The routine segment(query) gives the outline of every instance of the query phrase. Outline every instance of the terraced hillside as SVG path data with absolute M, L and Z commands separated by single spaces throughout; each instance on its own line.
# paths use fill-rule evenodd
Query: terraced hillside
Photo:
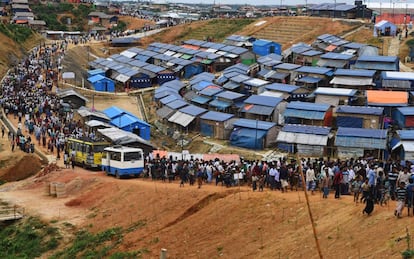
M 336 34 L 339 35 L 362 25 L 357 21 L 353 23 L 348 22 L 334 21 L 328 18 L 306 17 L 274 17 L 272 18 L 264 19 L 266 22 L 259 26 L 250 26 L 241 32 L 241 34 L 252 36 L 259 38 L 275 41 L 281 44 L 284 50 L 294 43 L 301 42 L 310 42 L 314 40 L 316 36 L 326 33 Z M 261 23 L 259 21 L 256 25 Z

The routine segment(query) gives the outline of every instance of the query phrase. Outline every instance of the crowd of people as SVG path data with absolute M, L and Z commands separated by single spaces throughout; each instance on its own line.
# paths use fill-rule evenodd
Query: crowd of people
M 52 91 L 54 84 L 58 79 L 58 68 L 67 48 L 68 41 L 61 41 L 50 45 L 45 45 L 36 47 L 23 59 L 21 63 L 12 68 L 4 78 L 1 85 L 1 93 L 0 104 L 4 111 L 5 116 L 9 119 L 17 123 L 17 133 L 9 132 L 8 135 L 12 151 L 17 147 L 26 152 L 34 152 L 35 144 L 46 149 L 52 154 L 56 154 L 56 158 L 59 160 L 64 149 L 65 136 L 72 134 L 82 134 L 82 126 L 79 121 L 73 119 L 74 111 L 66 112 L 62 112 L 63 109 L 62 102 Z
M 197 159 L 184 160 L 162 157 L 148 157 L 146 161 L 146 167 L 143 175 L 152 179 L 172 182 L 178 179 L 182 188 L 185 184 L 194 185 L 197 180 L 198 189 L 204 184 L 214 184 L 229 187 L 243 185 L 251 186 L 253 191 L 262 191 L 266 188 L 286 192 L 300 189 L 304 186 L 313 195 L 318 189 L 321 193 L 323 199 L 328 199 L 331 189 L 334 193 L 334 198 L 338 199 L 343 195 L 353 195 L 354 202 L 359 203 L 371 202 L 382 206 L 388 204 L 392 200 L 396 200 L 398 205 L 395 211 L 395 216 L 400 217 L 404 207 L 408 207 L 408 215 L 414 215 L 413 197 L 414 185 L 414 165 L 407 161 L 368 159 L 363 158 L 346 160 L 302 159 L 298 161 L 281 158 L 274 161 L 249 161 L 245 160 L 225 162 L 218 159 L 211 161 L 205 161 Z

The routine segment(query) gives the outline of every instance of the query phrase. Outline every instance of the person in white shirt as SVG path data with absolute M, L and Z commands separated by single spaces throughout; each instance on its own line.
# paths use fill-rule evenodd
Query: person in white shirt
M 306 172 L 306 179 L 307 189 L 308 191 L 311 190 L 311 193 L 314 194 L 315 185 L 315 181 L 316 179 L 314 170 L 312 165 L 309 165 L 309 167 Z

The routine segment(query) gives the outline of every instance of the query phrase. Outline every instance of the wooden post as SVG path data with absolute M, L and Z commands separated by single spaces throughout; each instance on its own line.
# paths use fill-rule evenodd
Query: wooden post
M 302 185 L 305 195 L 306 202 L 307 206 L 308 212 L 310 219 L 312 227 L 314 239 L 315 239 L 316 247 L 318 252 L 319 258 L 323 258 L 322 252 L 320 246 L 317 236 L 315 225 L 312 213 L 310 206 L 308 195 L 307 191 L 306 186 L 305 178 L 303 173 L 301 163 L 298 156 L 298 153 L 296 153 L 296 161 L 298 162 L 299 170 L 302 180 Z
M 166 259 L 167 257 L 167 249 L 163 248 L 161 250 L 160 259 Z

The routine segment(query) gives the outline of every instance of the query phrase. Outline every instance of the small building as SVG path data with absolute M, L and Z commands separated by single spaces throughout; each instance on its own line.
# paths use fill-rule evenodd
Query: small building
M 334 107 L 336 107 L 339 105 L 345 105 L 352 104 L 355 99 L 357 91 L 357 90 L 353 89 L 337 88 L 322 87 L 318 87 L 312 94 L 315 98 L 315 103 L 323 103 L 328 104 Z
M 293 95 L 300 92 L 301 90 L 299 86 L 287 84 L 277 83 L 274 83 L 266 85 L 265 86 L 257 92 L 260 94 L 266 91 L 282 94 L 279 96 L 281 97 L 285 100 L 290 100 L 292 95 Z
M 384 107 L 384 114 L 391 117 L 393 111 L 396 107 L 407 106 L 408 104 L 408 92 L 398 91 L 391 91 L 371 90 L 367 90 L 366 93 L 367 101 L 367 105 L 372 106 L 377 106 Z
M 86 103 L 89 100 L 82 95 L 72 89 L 67 89 L 69 90 L 61 90 L 57 91 L 56 95 L 57 95 L 59 99 L 60 99 L 65 103 L 66 103 L 70 104 L 72 108 L 77 109 L 81 107 L 86 105 Z
M 110 122 L 110 118 L 104 113 L 99 111 L 93 111 L 93 110 L 86 107 L 80 107 L 77 111 L 77 113 L 81 116 L 84 123 L 88 122 L 89 121 L 99 121 L 103 123 L 108 123 Z
M 357 106 L 341 105 L 336 108 L 336 126 L 339 127 L 364 128 L 371 129 L 379 129 L 383 128 L 383 113 L 384 109 L 381 107 Z
M 224 40 L 224 44 L 229 45 L 235 46 L 239 47 L 250 48 L 254 45 L 252 43 L 255 39 L 255 38 L 247 36 L 235 35 L 231 35 L 225 38 L 227 39 Z
M 327 67 L 337 69 L 341 69 L 348 68 L 350 67 L 350 63 L 354 56 L 352 55 L 336 53 L 332 52 L 328 52 L 328 53 L 321 55 L 319 60 L 316 65 L 323 67 Z
M 276 140 L 277 142 L 277 147 L 282 150 L 292 153 L 298 153 L 302 155 L 320 157 L 320 156 L 331 155 L 328 151 L 327 147 L 330 136 L 331 128 L 329 127 L 314 126 L 297 124 L 287 124 L 280 130 Z
M 237 113 L 239 108 L 241 107 L 243 100 L 245 97 L 245 95 L 236 92 L 230 91 L 223 91 L 215 95 L 213 100 L 209 102 L 209 106 L 214 109 L 218 111 L 229 113 Z
M 240 147 L 251 149 L 262 149 L 267 148 L 275 144 L 276 138 L 278 131 L 276 125 L 276 123 L 256 120 L 244 119 L 239 119 L 233 122 L 234 129 L 230 136 L 230 145 Z
M 409 161 L 413 162 L 414 160 L 414 130 L 398 130 L 397 132 L 397 136 L 391 140 L 390 147 L 391 145 L 391 153 L 393 158 L 403 161 Z
M 321 86 L 328 86 L 332 76 L 333 76 L 333 71 L 331 68 L 321 67 L 317 67 L 303 66 L 295 70 L 296 74 L 295 80 L 296 84 L 297 85 L 302 86 L 313 89 L 318 87 Z
M 356 15 L 357 11 L 357 7 L 354 5 L 350 5 L 342 3 L 338 3 L 334 2 L 336 3 L 326 3 L 315 5 L 311 7 L 310 8 L 310 15 L 320 17 L 337 18 L 354 19 L 358 16 Z
M 394 110 L 392 116 L 393 119 L 397 124 L 400 129 L 410 129 L 414 128 L 414 107 L 409 106 L 411 107 L 399 107 Z
M 386 89 L 397 90 L 402 90 L 409 91 L 413 89 L 414 87 L 414 72 L 401 72 L 383 71 L 381 74 L 381 87 Z
M 259 39 L 253 42 L 253 47 L 252 49 L 255 54 L 261 56 L 265 56 L 269 54 L 274 53 L 279 55 L 282 53 L 280 44 L 272 41 L 261 39 Z
M 294 84 L 295 82 L 295 78 L 296 74 L 295 70 L 301 67 L 301 65 L 294 64 L 288 63 L 282 63 L 278 65 L 276 65 L 275 70 L 280 73 L 286 73 L 290 75 L 286 77 L 285 78 L 285 82 L 283 83 L 290 84 Z
M 258 93 L 259 89 L 271 82 L 264 80 L 256 78 L 251 78 L 251 79 L 244 81 L 243 80 L 242 86 L 243 84 L 243 89 L 241 92 L 241 93 L 249 95 Z
M 353 67 L 354 69 L 358 69 L 375 70 L 379 72 L 384 71 L 399 71 L 399 58 L 396 56 L 359 56 L 355 63 Z
M 317 126 L 332 126 L 332 118 L 333 114 L 332 107 L 328 104 L 303 102 L 295 101 L 287 104 L 285 111 L 283 114 L 285 123 L 288 124 L 301 124 Z
M 201 135 L 218 139 L 224 140 L 228 139 L 232 131 L 233 127 L 232 122 L 233 114 L 224 113 L 213 111 L 209 111 L 200 117 L 200 131 Z
M 379 129 L 367 129 L 359 128 L 339 127 L 337 131 L 334 144 L 337 149 L 337 154 L 338 158 L 342 159 L 346 159 L 358 157 L 375 157 L 383 160 L 387 146 L 387 130 Z
M 96 75 L 91 77 L 90 77 L 87 79 L 92 85 L 94 89 L 94 90 L 98 91 L 107 92 L 115 92 L 115 82 L 109 78 L 106 77 L 101 75 Z
M 281 111 L 283 111 L 284 106 L 282 102 L 284 99 L 280 98 L 268 96 L 258 95 L 252 95 L 245 100 L 244 101 L 244 105 L 241 107 L 240 112 L 245 115 L 243 116 L 247 119 L 275 122 L 279 124 L 283 124 L 283 121 L 280 115 Z
M 146 140 L 150 140 L 150 129 L 151 125 L 146 122 L 141 120 L 134 115 L 120 108 L 115 106 L 111 106 L 102 112 L 110 118 L 110 123 L 115 126 L 126 131 L 132 132 L 137 135 Z
M 330 84 L 337 88 L 338 87 L 348 88 L 352 88 L 360 90 L 364 90 L 369 89 L 375 86 L 375 84 L 373 81 L 375 74 L 375 70 L 363 70 L 343 69 L 337 69 L 334 73 L 334 78 L 330 82 Z
M 394 24 L 393 23 L 386 20 L 382 20 L 374 25 L 374 29 L 373 34 L 374 37 L 387 36 L 396 36 L 397 31 L 398 27 Z
M 274 69 L 275 66 L 282 63 L 283 56 L 273 53 L 271 53 L 264 56 L 262 56 L 257 59 L 257 63 L 261 66 L 261 69 L 266 69 L 270 70 Z

